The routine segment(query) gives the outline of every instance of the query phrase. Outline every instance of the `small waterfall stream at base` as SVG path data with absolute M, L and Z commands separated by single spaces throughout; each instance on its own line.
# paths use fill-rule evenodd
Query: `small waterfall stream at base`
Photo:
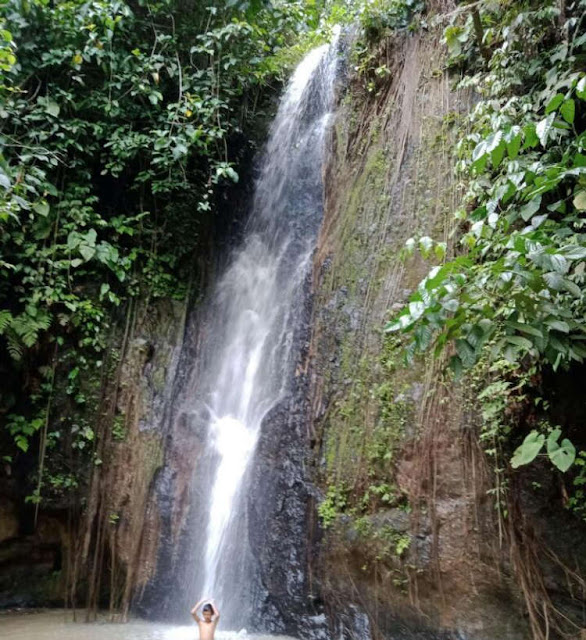
M 301 310 L 304 306 L 309 275 L 323 208 L 322 170 L 324 139 L 333 105 L 337 60 L 337 43 L 312 50 L 297 67 L 282 99 L 270 133 L 254 195 L 252 210 L 240 248 L 236 248 L 199 315 L 204 327 L 194 375 L 182 393 L 181 408 L 174 414 L 202 445 L 195 461 L 189 518 L 186 525 L 188 541 L 177 562 L 184 577 L 184 591 L 197 600 L 201 596 L 214 596 L 222 611 L 222 628 L 241 628 L 251 613 L 254 589 L 252 575 L 256 561 L 247 541 L 247 501 L 263 501 L 263 495 L 251 495 L 248 487 L 259 437 L 266 417 L 287 394 L 293 381 Z

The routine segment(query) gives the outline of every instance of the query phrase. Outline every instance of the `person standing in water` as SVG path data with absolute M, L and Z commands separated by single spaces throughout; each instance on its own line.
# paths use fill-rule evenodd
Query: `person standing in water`
M 220 616 L 220 614 L 214 601 L 207 598 L 203 598 L 192 608 L 191 613 L 192 616 L 197 623 L 199 628 L 199 634 L 200 640 L 213 640 L 215 632 Z M 203 619 L 199 617 L 198 610 L 202 604 L 207 601 L 209 602 L 203 607 L 202 613 Z

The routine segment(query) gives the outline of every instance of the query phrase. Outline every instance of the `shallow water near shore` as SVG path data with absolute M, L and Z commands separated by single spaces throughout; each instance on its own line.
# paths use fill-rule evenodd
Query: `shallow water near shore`
M 108 622 L 106 615 L 102 621 L 89 623 L 73 622 L 73 613 L 60 610 L 41 612 L 17 612 L 0 614 L 0 639 L 5 640 L 174 640 L 198 640 L 198 630 L 195 624 L 183 626 L 137 620 L 123 624 Z M 244 631 L 223 631 L 218 629 L 215 640 L 237 640 L 245 638 L 249 640 L 293 640 L 284 636 L 248 634 Z M 79 611 L 78 620 L 83 618 L 85 612 Z

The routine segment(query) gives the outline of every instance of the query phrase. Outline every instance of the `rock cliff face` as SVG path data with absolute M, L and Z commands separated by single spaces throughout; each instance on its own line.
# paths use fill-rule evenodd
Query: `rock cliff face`
M 182 342 L 187 308 L 186 303 L 164 301 L 138 312 L 137 328 L 130 337 L 122 365 L 112 429 L 104 455 L 106 469 L 104 475 L 93 479 L 99 488 L 90 494 L 95 502 L 88 505 L 90 518 L 93 510 L 99 516 L 97 523 L 110 522 L 110 529 L 101 533 L 107 540 L 107 550 L 115 559 L 112 567 L 103 566 L 101 571 L 112 579 L 108 591 L 113 590 L 113 600 L 127 612 L 133 593 L 152 578 L 155 572 L 160 533 L 160 506 L 153 488 L 155 477 L 163 465 L 165 446 L 165 433 L 161 427 L 169 400 L 169 381 L 175 377 Z M 100 523 L 93 536 L 100 536 Z M 94 553 L 100 549 L 94 539 Z M 120 565 L 116 576 L 116 563 Z
M 166 380 L 174 375 L 183 329 L 186 304 L 169 301 L 129 309 L 126 331 L 120 331 L 109 353 L 96 415 L 89 416 L 96 430 L 101 429 L 96 457 L 101 463 L 92 465 L 89 495 L 85 515 L 81 518 L 76 494 L 57 502 L 42 503 L 36 527 L 33 523 L 33 511 L 24 500 L 17 482 L 9 479 L 0 486 L 0 607 L 62 605 L 64 601 L 84 607 L 89 592 L 96 604 L 105 604 L 111 590 L 114 603 L 127 605 L 135 585 L 143 584 L 152 575 L 158 542 L 158 507 L 151 495 L 151 482 L 161 465 L 164 446 L 163 435 L 157 428 L 166 405 Z
M 586 623 L 582 609 L 586 568 L 585 527 L 564 509 L 563 487 L 540 465 L 514 474 L 509 487 L 509 517 L 499 518 L 493 495 L 497 480 L 479 442 L 479 404 L 465 384 L 456 385 L 444 374 L 443 363 L 428 358 L 406 368 L 397 343 L 383 332 L 386 319 L 403 305 L 428 268 L 419 258 L 402 258 L 400 254 L 408 237 L 428 235 L 447 242 L 448 252 L 455 251 L 453 213 L 461 204 L 462 187 L 455 176 L 456 127 L 473 106 L 474 95 L 454 90 L 455 81 L 446 70 L 441 25 L 382 38 L 375 44 L 355 46 L 350 58 L 350 72 L 331 135 L 329 160 L 325 170 L 325 213 L 314 265 L 314 301 L 309 363 L 311 411 L 308 422 L 313 453 L 310 478 L 322 490 L 318 509 L 325 528 L 312 569 L 313 587 L 325 604 L 334 634 L 350 638 L 453 638 L 473 640 L 582 637 Z M 559 377 L 547 383 L 557 420 L 579 419 L 574 386 Z M 569 622 L 562 637 L 559 627 L 540 636 L 530 618 L 547 628 L 542 613 L 552 604 Z M 445 14 L 449 6 L 436 7 Z
M 486 496 L 490 475 L 475 437 L 474 400 L 442 379 L 441 365 L 428 361 L 405 369 L 392 341 L 384 337 L 383 328 L 390 311 L 399 308 L 426 271 L 418 259 L 401 260 L 399 253 L 411 235 L 443 236 L 450 246 L 453 227 L 451 213 L 457 208 L 460 190 L 453 173 L 455 142 L 453 126 L 471 107 L 471 96 L 453 90 L 446 72 L 440 29 L 411 34 L 382 39 L 368 65 L 379 74 L 352 72 L 332 131 L 331 156 L 325 173 L 325 214 L 315 262 L 315 292 L 311 363 L 312 436 L 314 453 L 314 474 L 325 493 L 320 511 L 327 525 L 318 567 L 324 600 L 351 637 L 364 637 L 345 622 L 350 602 L 368 614 L 373 635 L 397 638 L 526 638 L 527 629 L 504 546 L 499 546 L 498 524 Z

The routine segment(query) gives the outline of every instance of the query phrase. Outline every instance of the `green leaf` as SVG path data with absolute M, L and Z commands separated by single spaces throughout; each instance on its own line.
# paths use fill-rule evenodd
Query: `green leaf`
M 55 102 L 49 99 L 45 104 L 45 111 L 49 114 L 55 117 L 59 116 L 60 110 L 60 106 Z
M 558 273 L 554 272 L 548 272 L 543 275 L 544 280 L 550 288 L 556 291 L 561 291 L 564 287 L 564 280 L 562 276 Z
M 188 149 L 185 145 L 181 143 L 177 143 L 175 147 L 174 147 L 172 151 L 173 159 L 176 160 L 188 154 Z M 227 174 L 227 169 L 226 172 Z
M 506 336 L 506 341 L 517 346 L 522 348 L 528 351 L 533 348 L 533 343 L 528 339 L 521 336 Z
M 520 214 L 523 220 L 527 221 L 540 209 L 541 205 L 541 195 L 538 195 L 520 209 Z
M 435 255 L 438 260 L 443 260 L 446 254 L 447 246 L 445 242 L 437 242 L 434 248 L 434 251 Z
M 70 250 L 72 250 L 78 247 L 81 242 L 81 237 L 78 232 L 73 231 L 68 234 L 67 243 L 67 245 Z
M 503 132 L 499 130 L 500 131 L 496 131 L 487 137 L 485 141 L 486 148 L 486 152 L 491 152 L 495 150 L 501 143 L 503 136 Z
M 549 320 L 545 322 L 549 328 L 563 333 L 569 333 L 570 329 L 569 325 L 565 321 L 559 320 Z
M 557 442 L 561 434 L 561 428 L 557 427 L 551 431 L 547 439 L 547 449 L 548 453 L 553 450 L 558 446 Z
M 536 132 L 536 128 L 534 124 L 530 123 L 524 127 L 523 131 L 525 140 L 524 148 L 534 148 L 539 142 L 539 138 Z
M 576 193 L 573 199 L 573 204 L 576 209 L 580 211 L 586 210 L 586 190 L 581 190 Z
M 586 247 L 575 245 L 570 245 L 563 248 L 563 252 L 565 257 L 570 260 L 580 260 L 586 258 Z
M 402 329 L 402 324 L 398 319 L 397 321 L 389 322 L 385 325 L 385 329 L 384 327 L 385 332 L 394 332 L 398 331 Z
M 2 334 L 11 323 L 13 319 L 11 312 L 7 310 L 0 310 L 0 334 Z
M 551 461 L 560 471 L 565 472 L 571 467 L 575 460 L 576 456 L 576 449 L 569 439 L 563 439 L 560 448 L 548 455 Z
M 545 441 L 545 435 L 540 434 L 536 431 L 532 431 L 524 440 L 521 446 L 516 449 L 512 458 L 511 459 L 511 466 L 514 468 L 530 463 L 534 460 L 541 450 Z
M 411 301 L 408 306 L 409 310 L 412 320 L 416 320 L 424 314 L 425 310 L 425 306 L 423 302 L 419 301 Z
M 573 444 L 566 438 L 562 440 L 561 445 L 557 442 L 561 434 L 561 429 L 557 426 L 550 434 L 547 440 L 547 452 L 550 460 L 560 471 L 565 472 L 571 467 L 576 457 L 576 450 Z
M 486 155 L 487 151 L 486 146 L 486 142 L 483 140 L 476 146 L 472 153 L 472 162 L 476 162 L 480 159 Z
M 511 159 L 515 159 L 518 155 L 521 144 L 521 135 L 519 134 L 514 136 L 511 141 L 507 143 L 507 153 Z
M 462 339 L 457 339 L 455 345 L 456 351 L 462 363 L 465 368 L 470 368 L 475 364 L 476 360 L 476 356 L 475 351 L 472 347 L 466 340 Z
M 563 278 L 563 287 L 574 296 L 577 298 L 581 298 L 583 293 L 581 288 L 575 283 L 571 280 L 567 278 Z
M 548 257 L 552 269 L 558 273 L 564 274 L 568 271 L 569 267 L 568 262 L 564 256 L 560 254 L 549 254 Z
M 536 126 L 535 130 L 540 142 L 543 147 L 546 147 L 554 120 L 556 114 L 552 113 L 545 118 L 540 121 Z
M 29 446 L 28 439 L 25 437 L 27 436 L 19 435 L 14 438 L 16 446 L 20 449 L 25 453 L 28 451 Z
M 458 310 L 459 306 L 459 303 L 457 299 L 447 299 L 449 300 L 444 300 L 441 302 L 441 306 L 448 311 L 452 313 L 454 313 Z
M 428 236 L 422 236 L 419 241 L 419 247 L 422 255 L 426 258 L 428 257 L 432 249 L 433 245 L 433 240 Z
M 35 211 L 40 215 L 44 217 L 45 217 L 49 214 L 50 210 L 50 208 L 47 202 L 43 201 L 34 204 L 33 207 L 34 211 Z
M 569 123 L 569 124 L 573 124 L 575 117 L 575 102 L 573 99 L 569 99 L 561 106 L 560 112 L 565 121 Z
M 559 93 L 554 96 L 546 106 L 545 113 L 548 114 L 558 109 L 564 100 L 564 94 Z
M 507 326 L 518 330 L 531 335 L 541 338 L 543 338 L 543 332 L 531 325 L 519 322 L 507 321 L 506 324 Z
M 84 238 L 86 243 L 91 246 L 95 246 L 96 241 L 97 237 L 97 233 L 95 229 L 91 229 L 85 234 Z
M 504 156 L 506 148 L 506 143 L 502 140 L 499 145 L 491 152 L 491 158 L 492 164 L 494 169 L 498 168 Z
M 458 380 L 462 378 L 463 372 L 463 367 L 461 359 L 455 355 L 450 358 L 449 365 L 451 369 L 454 374 L 455 379 Z
M 94 256 L 96 252 L 96 251 L 95 247 L 92 247 L 88 245 L 83 244 L 79 246 L 79 251 L 85 260 L 87 261 L 91 260 Z

